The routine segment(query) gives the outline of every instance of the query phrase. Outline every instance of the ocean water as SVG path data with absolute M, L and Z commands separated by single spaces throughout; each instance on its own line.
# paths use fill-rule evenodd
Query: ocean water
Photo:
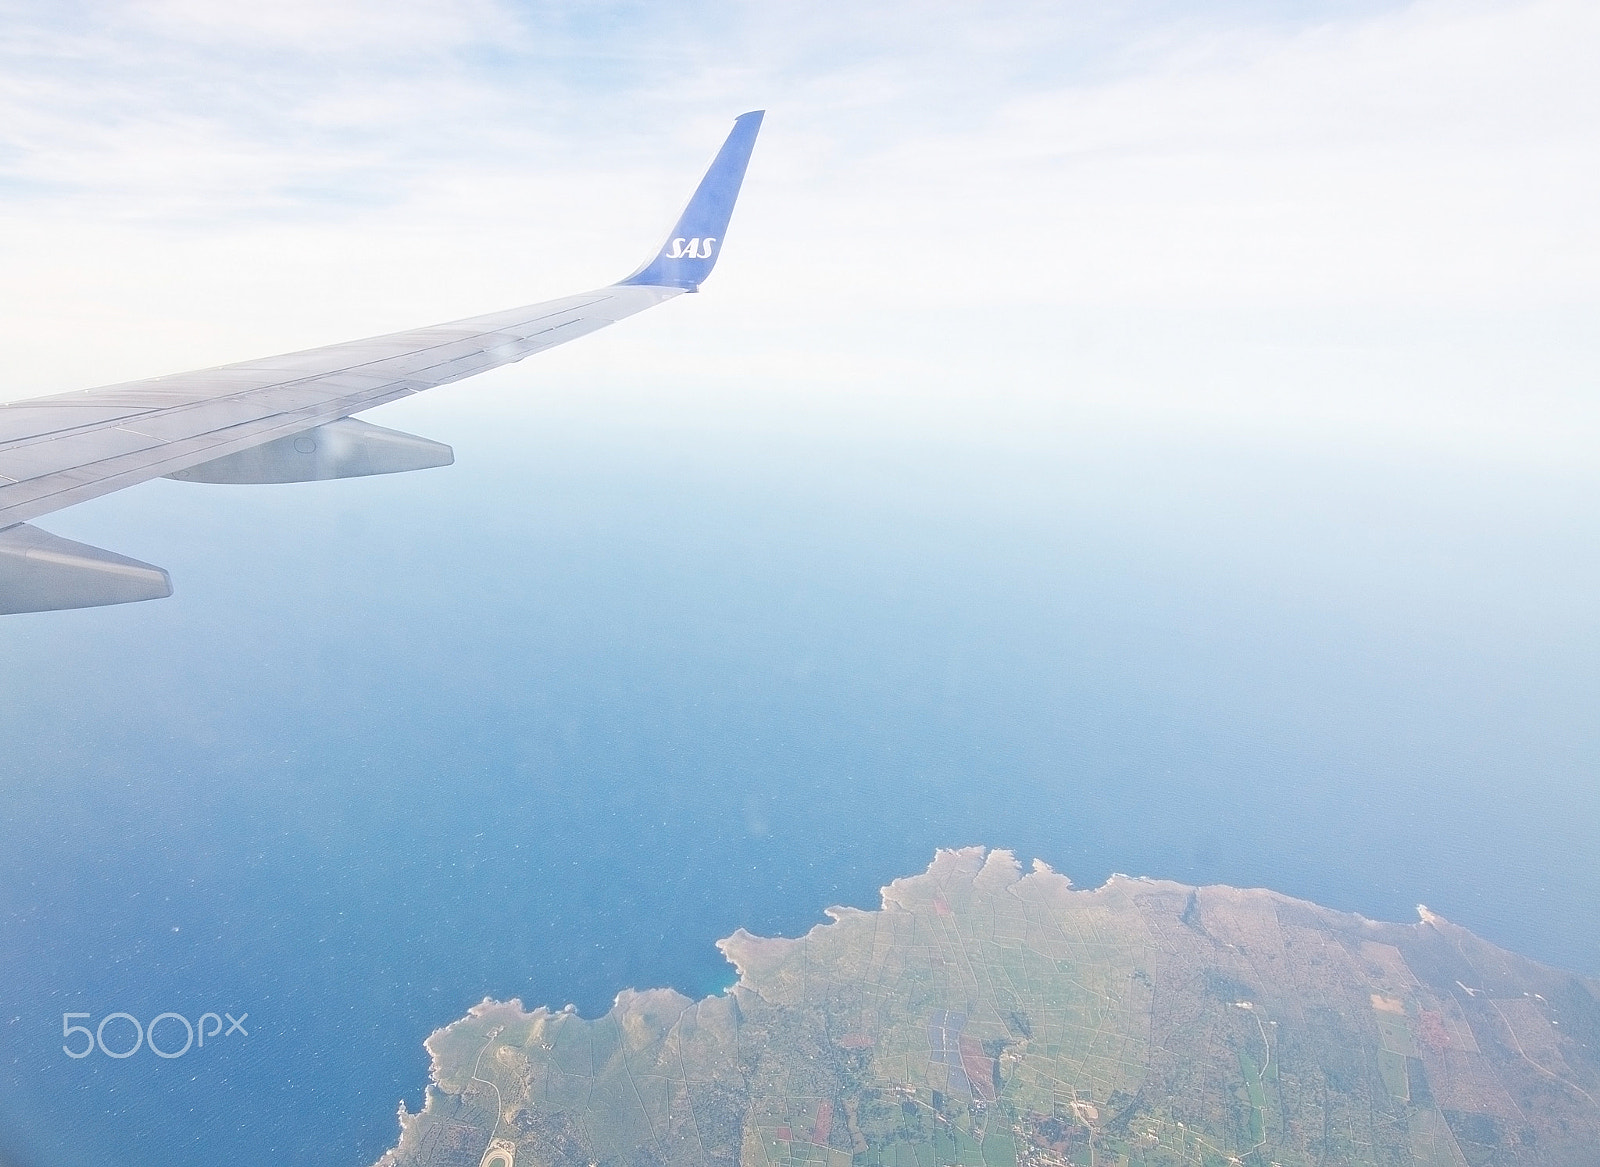
M 1272 888 L 1373 916 L 1410 919 L 1419 901 L 1503 944 L 1550 962 L 1600 973 L 1598 614 L 1600 511 L 1594 484 L 1475 464 L 1106 429 L 1015 442 L 782 433 L 781 427 L 631 424 L 601 410 L 553 410 L 498 425 L 444 397 L 378 419 L 455 442 L 459 465 L 423 475 L 249 490 L 159 482 L 51 517 L 46 528 L 166 565 L 179 591 L 164 603 L 0 621 L 0 1157 L 37 1165 L 365 1165 L 394 1140 L 396 1103 L 419 1106 L 428 1069 L 421 1039 L 486 995 L 600 1012 L 623 986 L 668 985 L 703 995 L 729 981 L 712 941 L 736 928 L 794 935 L 832 903 L 874 904 L 879 885 L 924 866 L 937 845 L 1005 845 L 1092 885 L 1113 871 Z M 63 1013 L 249 1017 L 178 1058 L 65 1056 Z M 132 1040 L 127 1021 L 104 1031 L 113 1051 Z M 160 1044 L 181 1045 L 181 1024 L 167 1020 Z

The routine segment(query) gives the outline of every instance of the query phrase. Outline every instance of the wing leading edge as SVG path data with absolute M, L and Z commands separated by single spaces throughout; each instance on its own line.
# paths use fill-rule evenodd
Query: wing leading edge
M 165 571 L 57 537 L 27 525 L 32 518 L 160 476 L 205 482 L 279 482 L 393 472 L 449 463 L 449 447 L 346 418 L 381 404 L 520 360 L 698 288 L 715 264 L 763 115 L 741 115 L 662 249 L 627 279 L 593 292 L 444 324 L 210 369 L 0 405 L 0 614 L 119 603 L 171 594 Z

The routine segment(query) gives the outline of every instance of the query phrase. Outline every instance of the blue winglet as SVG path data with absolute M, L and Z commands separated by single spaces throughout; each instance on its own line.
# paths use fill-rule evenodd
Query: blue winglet
M 708 277 L 715 264 L 765 111 L 752 111 L 737 118 L 733 128 L 660 252 L 618 284 L 672 287 L 693 291 Z

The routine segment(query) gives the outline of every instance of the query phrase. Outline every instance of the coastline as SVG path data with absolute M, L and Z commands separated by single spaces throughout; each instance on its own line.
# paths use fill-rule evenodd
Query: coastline
M 1342 952 L 1354 962 L 1345 979 L 1360 982 L 1352 1024 L 1371 1028 L 1379 1043 L 1398 1042 L 1399 1057 L 1422 1057 L 1447 1090 L 1489 1089 L 1451 1084 L 1440 1057 L 1476 1056 L 1482 1081 L 1493 1058 L 1474 1010 L 1544 998 L 1532 986 L 1570 983 L 1600 1001 L 1600 982 L 1540 965 L 1497 948 L 1422 906 L 1414 923 L 1375 921 L 1261 888 L 1188 885 L 1169 880 L 1113 874 L 1097 888 L 1082 889 L 1037 859 L 1026 873 L 1010 850 L 967 847 L 938 850 L 926 870 L 883 886 L 877 911 L 837 905 L 800 937 L 762 937 L 741 928 L 715 944 L 738 978 L 725 991 L 695 1000 L 673 989 L 623 989 L 603 1015 L 584 1019 L 571 1004 L 557 1010 L 486 998 L 426 1038 L 431 1074 L 422 1111 L 398 1110 L 400 1137 L 377 1167 L 426 1162 L 423 1143 L 431 1127 L 576 1151 L 606 1140 L 607 1105 L 640 1112 L 659 1155 L 672 1145 L 657 1129 L 674 1105 L 607 1093 L 614 1062 L 637 1095 L 639 1066 L 654 1066 L 675 1041 L 689 1080 L 743 1082 L 736 1119 L 721 1114 L 723 1144 L 736 1144 L 740 1163 L 772 1158 L 752 1142 L 797 1125 L 763 1119 L 763 1098 L 800 1072 L 793 1064 L 757 1065 L 769 1051 L 813 1048 L 806 1026 L 831 1025 L 830 1009 L 841 1009 L 844 1032 L 822 1038 L 831 1058 L 890 1067 L 917 1099 L 930 1070 L 916 1068 L 915 1039 L 884 1031 L 883 1013 L 847 1004 L 907 951 L 936 983 L 968 984 L 960 1023 L 977 1025 L 998 1007 L 981 1004 L 987 973 L 960 967 L 975 928 L 997 911 L 1062 922 L 1055 950 L 1084 963 L 1077 974 L 1118 1021 L 1131 1062 L 1160 1063 L 1154 984 L 1172 975 L 1170 951 L 1186 945 L 1214 960 L 1224 1026 L 1228 1009 L 1250 1021 L 1239 1033 L 1268 1051 L 1259 1073 L 1274 1064 L 1277 1027 L 1306 1016 L 1287 984 Z M 981 1048 L 964 1044 L 950 1081 L 992 1074 L 996 1088 L 972 1086 L 974 1104 L 996 1095 L 1007 1074 L 1017 1079 L 1030 1052 L 1031 1025 L 1013 1008 L 1013 1038 Z M 1143 1089 L 1126 1071 L 1089 1079 L 1073 1114 L 1098 1116 L 1116 1100 L 1148 1094 L 1153 1068 Z M 1525 1056 L 1523 1060 L 1558 1083 L 1600 1134 L 1600 1109 L 1588 1117 L 1584 1085 Z M 1452 1138 L 1443 1111 L 1431 1108 L 1412 1120 L 1422 1141 Z M 574 1073 L 593 1083 L 582 1113 L 559 1100 Z M 592 1046 L 586 1066 L 560 1066 L 561 1050 Z M 1513 1114 L 1512 1090 L 1502 1086 L 1490 1112 Z M 1113 1127 L 1082 1119 L 1093 1138 L 1111 1138 Z M 815 1083 L 805 1090 L 831 1090 L 854 1116 L 854 1097 Z M 1377 1012 L 1402 1026 L 1391 1035 L 1368 1015 Z M 1403 1075 L 1392 1088 L 1398 1101 L 1410 1100 Z M 851 1120 L 848 1129 L 860 1149 L 867 1139 Z M 536 1098 L 556 1099 L 545 1116 Z

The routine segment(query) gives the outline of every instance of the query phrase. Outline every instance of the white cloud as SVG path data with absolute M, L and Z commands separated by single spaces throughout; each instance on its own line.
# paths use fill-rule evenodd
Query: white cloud
M 1594 437 L 1600 253 L 1591 207 L 1600 200 L 1599 9 L 1565 0 L 1340 7 L 1291 23 L 1241 5 L 1188 8 L 876 4 L 855 7 L 300 3 L 233 8 L 171 0 L 157 4 L 19 9 L 0 62 L 0 305 L 8 324 L 14 395 L 162 371 L 482 310 L 619 276 L 655 241 L 734 112 L 765 104 L 772 111 L 723 267 L 701 301 L 623 327 L 543 367 L 576 378 L 651 381 L 653 391 L 745 402 L 754 379 L 781 409 L 832 410 L 843 423 L 944 413 L 960 423 L 1114 408 L 1141 415 L 1466 444 L 1536 458 Z
M 99 7 L 102 13 L 119 13 L 127 23 L 178 41 L 196 45 L 227 45 L 252 49 L 274 48 L 293 52 L 345 56 L 357 51 L 394 50 L 405 53 L 456 46 L 490 34 L 511 35 L 516 30 L 505 9 L 489 0 L 315 0 L 280 0 L 248 5 L 220 5 L 208 0 L 146 0 L 139 2 Z

